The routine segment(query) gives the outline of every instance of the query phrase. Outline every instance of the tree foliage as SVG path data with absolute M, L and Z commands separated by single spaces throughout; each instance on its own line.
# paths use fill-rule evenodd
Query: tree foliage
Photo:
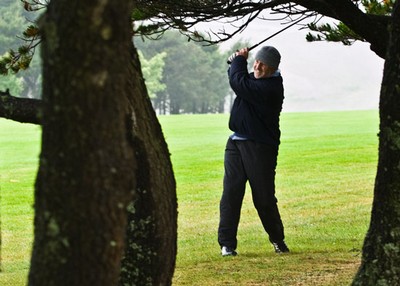
M 309 16 L 309 24 L 323 35 L 319 38 L 324 39 L 329 32 L 325 31 L 328 27 L 322 26 L 321 31 L 318 31 L 318 23 L 326 16 L 337 20 L 345 24 L 354 33 L 343 33 L 343 42 L 347 43 L 361 39 L 371 44 L 371 49 L 381 57 L 385 58 L 388 33 L 387 26 L 390 18 L 385 11 L 390 11 L 393 1 L 389 0 L 378 1 L 374 0 L 342 0 L 333 2 L 329 0 L 299 0 L 295 1 L 275 0 L 265 0 L 259 1 L 245 0 L 229 1 L 231 0 L 208 1 L 197 0 L 191 1 L 183 1 L 169 0 L 165 1 L 157 0 L 153 1 L 137 0 L 134 15 L 141 15 L 135 20 L 145 20 L 142 25 L 136 25 L 136 32 L 142 34 L 154 37 L 172 28 L 180 30 L 194 40 L 199 41 L 208 40 L 211 44 L 225 41 L 244 30 L 254 19 L 259 18 L 267 20 L 273 15 L 275 19 L 287 24 L 297 20 L 305 15 Z M 206 22 L 218 22 L 222 25 L 219 31 L 211 31 L 205 38 L 196 31 L 196 24 Z M 227 32 L 224 27 L 234 23 L 234 32 Z M 340 39 L 339 35 L 329 37 L 336 40 Z M 348 30 L 341 27 L 342 32 Z M 357 39 L 350 39 L 353 35 Z M 152 22 L 148 26 L 148 21 Z M 331 28 L 332 33 L 335 28 Z
M 318 32 L 317 36 L 310 33 L 306 34 L 306 38 L 309 42 L 318 41 L 322 41 L 341 42 L 345 45 L 352 45 L 356 41 L 364 41 L 364 39 L 355 33 L 344 24 L 342 22 L 333 25 L 328 23 L 324 24 L 316 25 L 318 24 L 312 23 L 308 24 L 308 27 L 311 31 Z
M 162 82 L 166 88 L 157 92 L 153 102 L 154 107 L 161 113 L 170 113 L 174 114 L 185 113 L 210 113 L 223 112 L 224 108 L 225 98 L 230 90 L 226 80 L 226 64 L 220 59 L 226 56 L 215 46 L 205 46 L 201 44 L 193 42 L 188 42 L 186 37 L 177 32 L 172 31 L 164 33 L 163 37 L 156 41 L 141 41 L 138 37 L 135 41 L 137 48 L 148 58 L 153 57 L 163 52 L 166 52 L 165 61 L 162 77 Z
M 5 90 L 9 89 L 11 94 L 21 94 L 21 93 L 23 90 L 23 85 L 22 78 L 19 78 L 15 75 L 13 74 L 6 77 L 0 77 L 0 90 Z
M 345 24 L 342 22 L 335 24 L 331 24 L 327 23 L 319 24 L 314 22 L 307 25 L 309 30 L 317 33 L 315 36 L 312 32 L 307 34 L 306 39 L 311 42 L 314 41 L 320 41 L 341 42 L 345 45 L 351 45 L 356 41 L 360 41 L 364 42 L 366 40 L 356 33 Z M 367 13 L 371 15 L 390 16 L 393 8 L 394 0 L 387 0 L 383 1 L 373 0 L 364 0 L 355 2 Z
M 305 15 L 309 15 L 309 22 L 302 26 L 317 33 L 317 35 L 309 33 L 306 38 L 310 41 L 324 40 L 329 41 L 339 41 L 346 45 L 350 45 L 355 41 L 365 41 L 371 43 L 371 49 L 381 57 L 385 58 L 387 38 L 387 27 L 394 0 L 341 0 L 334 5 L 328 0 L 300 0 L 296 1 L 268 0 L 257 1 L 249 0 L 220 0 L 216 1 L 204 0 L 181 1 L 177 0 L 135 0 L 133 10 L 131 14 L 132 19 L 135 23 L 134 33 L 145 37 L 158 38 L 169 29 L 175 29 L 188 36 L 191 40 L 213 44 L 226 41 L 242 31 L 255 19 L 271 19 L 271 14 L 276 16 L 274 20 L 279 20 L 283 23 L 290 24 Z M 40 42 L 40 31 L 34 23 L 24 30 L 22 38 L 26 43 L 21 46 L 21 50 L 11 50 L 8 56 L 0 62 L 0 72 L 4 74 L 9 70 L 16 71 L 28 67 L 33 51 Z M 37 11 L 46 7 L 48 1 L 30 0 L 23 0 L 25 11 Z M 216 31 L 211 30 L 205 35 L 197 32 L 196 24 L 208 22 L 221 23 L 220 29 Z M 338 24 L 319 24 L 325 16 L 338 20 Z M 225 26 L 235 27 L 234 31 L 226 31 Z M 266 11 L 271 11 L 267 15 Z
M 3 51 L 3 55 L 0 59 L 0 74 L 7 75 L 9 72 L 16 73 L 22 70 L 26 70 L 29 66 L 36 49 L 40 42 L 40 34 L 39 29 L 36 25 L 32 23 L 27 26 L 27 22 L 25 18 L 27 16 L 21 8 L 21 3 L 17 1 L 9 1 L 9 5 L 5 4 L 1 9 L 5 11 L 1 20 L 5 23 L 1 27 L 7 27 L 3 35 L 8 35 L 9 39 L 4 47 L 8 48 L 7 52 Z M 19 39 L 17 43 L 17 34 Z M 20 29 L 24 29 L 22 33 Z
M 39 55 L 35 52 L 40 42 L 39 30 L 31 18 L 32 17 L 36 18 L 38 13 L 30 13 L 23 10 L 22 1 L 7 0 L 0 5 L 0 26 L 2 27 L 0 36 L 0 83 L 12 80 L 16 81 L 11 85 L 15 88 L 9 87 L 12 93 L 21 97 L 35 97 L 40 98 L 41 88 L 41 72 Z M 17 91 L 15 86 L 21 86 Z M 7 77 L 1 75 L 9 75 Z
M 139 51 L 140 60 L 142 65 L 142 70 L 150 98 L 155 98 L 157 93 L 165 90 L 166 86 L 161 82 L 165 63 L 164 58 L 168 55 L 164 52 L 161 52 L 148 60 L 144 57 L 142 52 Z

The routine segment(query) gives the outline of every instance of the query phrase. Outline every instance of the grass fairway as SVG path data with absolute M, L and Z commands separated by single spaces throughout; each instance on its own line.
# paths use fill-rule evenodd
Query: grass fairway
M 238 238 L 238 257 L 221 258 L 216 234 L 218 223 L 223 170 L 223 153 L 225 144 L 230 132 L 227 127 L 228 115 L 195 115 L 161 116 L 160 120 L 170 151 L 177 183 L 179 214 L 177 262 L 173 285 L 348 285 L 356 271 L 360 260 L 360 250 L 368 226 L 377 161 L 378 111 L 349 111 L 345 112 L 304 113 L 284 113 L 281 120 L 282 140 L 279 157 L 276 183 L 280 209 L 286 232 L 286 241 L 291 250 L 290 254 L 276 255 L 269 243 L 251 201 L 250 191 L 245 196 Z M 0 275 L 0 285 L 25 285 L 29 264 L 30 247 L 32 239 L 32 209 L 33 185 L 37 169 L 40 138 L 40 128 L 33 125 L 17 123 L 0 119 L 0 153 L 2 242 L 2 271 Z
M 0 203 L 1 219 L 1 234 L 2 238 L 1 255 L 2 272 L 0 274 L 0 285 L 11 286 L 26 285 L 25 281 L 28 272 L 33 228 L 33 211 L 32 207 L 33 199 L 33 186 L 36 174 L 38 163 L 38 158 L 40 147 L 40 127 L 35 125 L 18 123 L 8 120 L 0 119 L 0 191 L 1 199 Z

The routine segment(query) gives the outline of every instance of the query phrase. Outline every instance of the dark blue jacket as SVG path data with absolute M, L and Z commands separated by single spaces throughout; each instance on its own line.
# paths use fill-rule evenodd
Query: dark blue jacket
M 275 146 L 279 146 L 280 142 L 280 137 L 279 118 L 282 107 L 284 97 L 283 80 L 280 74 L 275 75 L 267 78 L 256 79 L 253 73 L 248 74 L 247 65 L 247 60 L 242 56 L 238 56 L 234 58 L 228 71 L 230 85 L 236 96 L 231 112 L 229 123 L 229 128 L 238 135 L 242 136 L 254 141 L 269 144 Z

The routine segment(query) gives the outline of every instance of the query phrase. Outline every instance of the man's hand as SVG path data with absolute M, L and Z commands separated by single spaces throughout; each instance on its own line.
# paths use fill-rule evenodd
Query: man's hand
M 248 58 L 249 50 L 247 47 L 245 48 L 243 48 L 239 50 L 236 54 L 237 56 L 239 55 L 243 56 L 247 59 Z
M 239 50 L 238 50 L 230 56 L 229 57 L 227 60 L 227 63 L 230 64 L 231 64 L 231 63 L 235 57 L 239 55 L 244 56 L 247 60 L 248 56 L 249 50 L 248 48 L 243 48 Z

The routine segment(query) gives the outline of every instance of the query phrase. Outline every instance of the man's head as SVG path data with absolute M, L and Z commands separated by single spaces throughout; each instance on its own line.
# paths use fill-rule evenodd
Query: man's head
M 281 57 L 281 56 L 277 49 L 271 46 L 264 46 L 256 53 L 254 65 L 253 66 L 254 70 L 254 74 L 256 78 L 261 78 L 266 77 L 272 74 L 278 69 Z

